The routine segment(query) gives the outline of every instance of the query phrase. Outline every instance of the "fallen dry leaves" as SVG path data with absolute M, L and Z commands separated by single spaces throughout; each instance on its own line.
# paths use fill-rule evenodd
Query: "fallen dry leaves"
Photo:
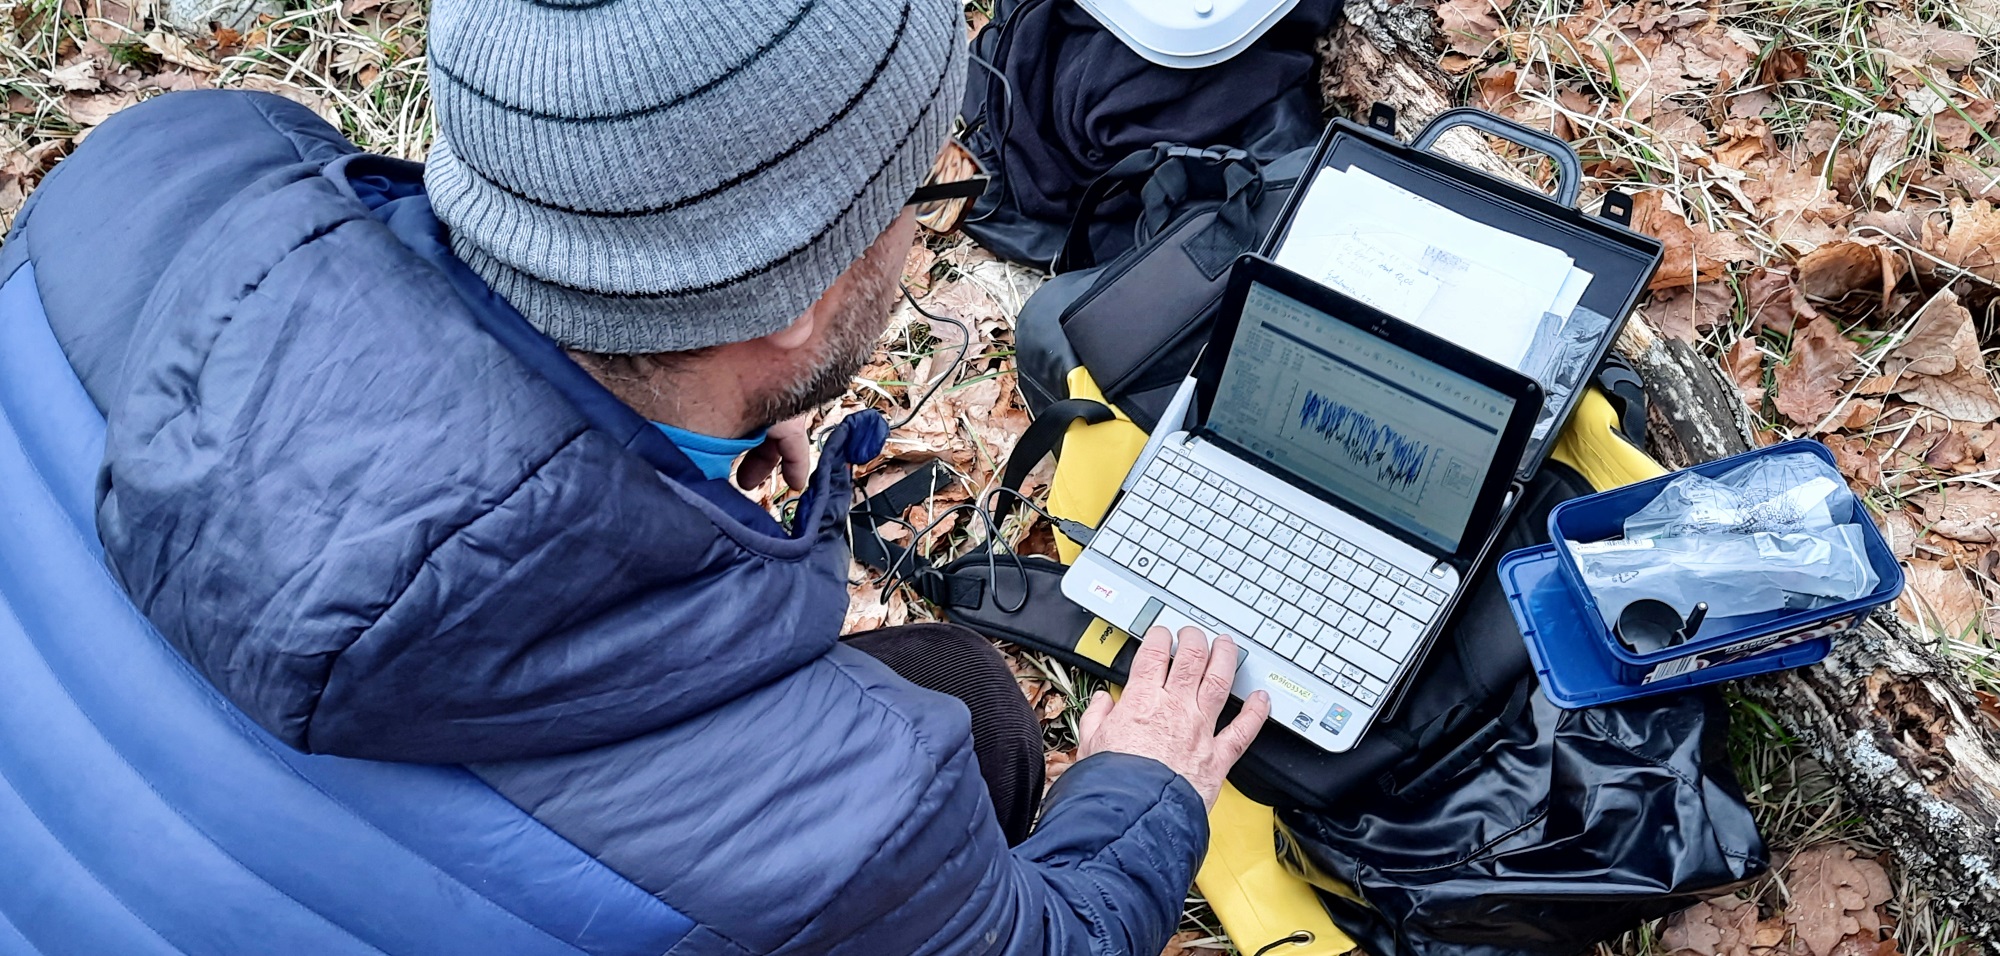
M 1472 103 L 1570 140 L 1585 160 L 1585 198 L 1614 186 L 1634 197 L 1634 227 L 1661 240 L 1664 257 L 1637 314 L 1660 334 L 1705 348 L 1725 373 L 1765 442 L 1802 435 L 1820 439 L 1913 563 L 1907 612 L 1919 604 L 1927 626 L 1962 637 L 2000 622 L 1993 521 L 1966 490 L 2000 481 L 2000 395 L 1993 375 L 2000 342 L 2000 112 L 1990 80 L 2000 28 L 2000 0 L 1976 0 L 1981 11 L 1942 17 L 1907 5 L 1877 5 L 1854 22 L 1803 26 L 1767 9 L 1682 0 L 1583 0 L 1565 5 L 1438 0 L 1445 70 L 1464 76 Z M 1826 89 L 1850 80 L 1842 57 L 1869 57 L 1872 100 L 1830 104 Z M 1977 513 L 1931 513 L 1941 487 Z
M 1660 945 L 1670 953 L 1697 956 L 1895 956 L 1899 951 L 1881 906 L 1891 898 L 1892 888 L 1882 865 L 1837 842 L 1811 846 L 1793 854 L 1784 869 L 1784 887 L 1788 899 L 1780 910 L 1765 918 L 1756 902 L 1730 897 L 1700 902 L 1668 918 Z
M 940 564 L 987 543 L 992 529 L 968 507 L 984 501 L 1030 418 L 1017 386 L 1011 359 L 1013 311 L 1041 280 L 1019 267 L 997 261 L 958 235 L 927 238 L 907 253 L 902 280 L 918 306 L 900 305 L 875 359 L 858 373 L 855 388 L 813 426 L 816 430 L 866 406 L 878 409 L 893 425 L 883 456 L 858 472 L 857 483 L 865 494 L 874 494 L 936 459 L 954 476 L 902 515 L 905 524 L 884 524 L 880 534 L 893 548 L 913 547 L 922 559 Z M 856 582 L 847 623 L 849 631 L 927 618 L 933 613 L 903 587 L 887 586 L 878 573 L 856 566 L 849 580 Z M 1010 547 L 1024 554 L 1054 554 L 1053 539 L 1045 521 L 1003 520 L 1000 528 Z M 1056 719 L 1067 705 L 1067 698 L 1035 673 L 1016 669 L 1031 706 L 1044 721 Z M 1046 465 L 1031 472 L 1022 489 L 1032 496 L 1046 490 L 1051 470 Z M 783 493 L 774 481 L 761 491 L 768 503 Z
M 1996 392 L 1989 367 L 1983 358 L 1978 333 L 1971 315 L 1947 289 L 1919 316 L 1918 325 L 1905 347 L 1890 353 L 1890 359 L 1903 361 L 1897 395 L 1937 411 L 1955 421 L 1979 426 L 2000 418 L 2000 392 Z
M 1904 619 L 1922 627 L 1926 633 L 1949 638 L 1965 639 L 1971 637 L 1990 614 L 1990 608 L 1979 584 L 1966 569 L 1934 560 L 1914 558 L 1905 562 L 1905 590 L 1898 600 L 1898 612 Z
M 1169 939 L 1160 956 L 1209 956 L 1228 951 L 1227 943 L 1211 934 L 1199 931 L 1187 930 L 1177 933 Z

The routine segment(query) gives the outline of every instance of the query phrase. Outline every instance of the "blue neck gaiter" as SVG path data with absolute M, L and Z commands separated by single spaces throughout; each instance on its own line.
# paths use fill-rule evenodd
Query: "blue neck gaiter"
M 716 480 L 728 477 L 731 465 L 738 457 L 761 444 L 767 435 L 763 429 L 750 436 L 739 439 L 726 439 L 695 432 L 658 422 L 652 422 L 664 435 L 689 458 L 707 479 Z

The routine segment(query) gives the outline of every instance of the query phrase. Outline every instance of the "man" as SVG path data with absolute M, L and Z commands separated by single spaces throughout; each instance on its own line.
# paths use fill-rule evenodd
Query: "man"
M 952 0 L 810 0 L 722 7 L 693 0 L 438 0 L 429 48 L 440 135 L 426 167 L 359 153 L 304 109 L 266 95 L 206 93 L 167 96 L 109 120 L 37 190 L 0 257 L 0 274 L 31 261 L 51 326 L 109 427 L 96 516 L 109 567 L 168 642 L 252 719 L 295 749 L 370 759 L 463 764 L 535 819 L 693 921 L 679 953 L 1157 953 L 1172 930 L 1207 836 L 1204 809 L 1268 712 L 1260 697 L 1215 732 L 1237 654 L 1227 639 L 1148 634 L 1122 702 L 1099 694 L 1081 721 L 1081 758 L 1040 805 L 1039 733 L 995 652 L 968 632 L 935 625 L 838 640 L 845 605 L 847 465 L 878 453 L 882 423 L 871 414 L 836 428 L 812 469 L 794 417 L 841 392 L 882 331 L 913 224 L 904 208 L 943 143 L 964 75 L 962 25 Z M 736 456 L 750 484 L 778 466 L 803 495 L 788 527 L 727 486 Z

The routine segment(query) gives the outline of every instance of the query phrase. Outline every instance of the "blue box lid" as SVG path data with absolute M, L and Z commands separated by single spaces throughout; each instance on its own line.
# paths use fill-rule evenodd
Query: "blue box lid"
M 1818 663 L 1832 650 L 1832 635 L 1828 634 L 1737 660 L 1641 684 L 1624 683 L 1607 646 L 1614 640 L 1595 610 L 1585 606 L 1562 572 L 1555 544 L 1512 551 L 1499 561 L 1498 574 L 1545 695 L 1560 708 L 1577 709 Z

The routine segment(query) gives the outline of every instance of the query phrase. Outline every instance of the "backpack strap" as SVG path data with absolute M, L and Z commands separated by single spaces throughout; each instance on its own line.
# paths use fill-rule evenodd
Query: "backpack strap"
M 1476 728 L 1447 753 L 1427 762 L 1423 753 L 1414 754 L 1400 766 L 1385 773 L 1381 782 L 1384 793 L 1411 803 L 1423 803 L 1484 756 L 1509 730 L 1527 707 L 1538 685 L 1535 680 L 1523 679 L 1516 682 L 1508 698 L 1493 717 Z
M 1137 227 L 1142 240 L 1160 231 L 1189 201 L 1218 200 L 1224 204 L 1212 229 L 1221 233 L 1203 244 L 1226 249 L 1234 242 L 1233 251 L 1221 262 L 1224 269 L 1242 250 L 1254 247 L 1260 237 L 1255 224 L 1254 209 L 1264 186 L 1260 167 L 1244 150 L 1226 147 L 1198 148 L 1163 142 L 1126 156 L 1090 184 L 1078 202 L 1062 247 L 1049 270 L 1058 274 L 1098 265 L 1089 236 L 1104 205 L 1140 186 L 1142 210 Z M 1197 260 L 1206 271 L 1213 263 Z
M 890 571 L 900 559 L 915 574 L 929 565 L 927 559 L 916 553 L 901 554 L 881 537 L 880 528 L 884 523 L 899 522 L 909 508 L 929 498 L 940 489 L 956 482 L 958 478 L 940 459 L 934 459 L 888 487 L 853 506 L 849 513 L 849 534 L 853 559 L 877 571 Z
M 1100 424 L 1115 419 L 1115 412 L 1106 404 L 1089 399 L 1069 398 L 1049 404 L 1029 425 L 1010 453 L 1002 477 L 1002 487 L 1018 493 L 1028 473 L 1045 457 L 1055 452 L 1069 426 L 1079 420 L 1089 424 Z

